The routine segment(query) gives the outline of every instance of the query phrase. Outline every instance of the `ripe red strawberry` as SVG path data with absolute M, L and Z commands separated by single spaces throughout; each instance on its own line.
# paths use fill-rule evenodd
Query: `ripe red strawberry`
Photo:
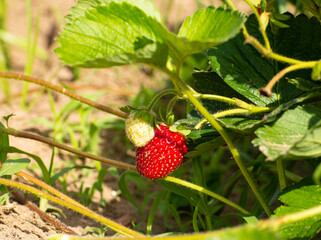
M 136 168 L 139 174 L 147 178 L 152 179 L 156 179 L 164 177 L 169 174 L 182 164 L 184 156 L 188 151 L 186 143 L 184 137 L 180 133 L 176 132 L 171 132 L 168 127 L 159 124 L 159 128 L 155 128 L 155 135 L 149 143 L 142 147 L 137 148 L 136 153 L 136 158 L 137 164 Z

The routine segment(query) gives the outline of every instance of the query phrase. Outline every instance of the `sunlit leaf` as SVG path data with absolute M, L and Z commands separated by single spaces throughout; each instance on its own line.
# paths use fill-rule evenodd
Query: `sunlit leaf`
M 305 106 L 303 107 L 299 106 L 294 109 L 291 109 L 285 112 L 277 121 L 272 124 L 265 125 L 265 126 L 256 130 L 255 134 L 259 137 L 252 142 L 266 155 L 268 160 L 275 160 L 280 158 L 293 160 L 298 159 L 314 158 L 315 157 L 321 156 L 321 140 L 320 142 L 321 125 L 320 121 L 321 117 L 321 110 L 318 109 L 311 106 Z
M 280 207 L 275 210 L 275 217 L 280 217 L 290 213 L 298 212 L 307 209 L 320 205 L 321 199 L 321 187 L 318 185 L 313 185 L 312 181 L 308 178 L 309 179 L 304 179 L 300 182 L 296 184 L 285 189 L 278 199 L 286 205 Z M 321 230 L 321 216 L 316 216 L 298 222 L 286 225 L 279 230 L 281 232 L 283 239 L 311 239 L 315 234 Z
M 9 159 L 4 162 L 1 168 L 0 172 L 0 176 L 5 176 L 3 175 L 9 176 L 14 174 L 26 168 L 30 162 L 30 160 L 28 159 L 23 158 L 19 159 Z

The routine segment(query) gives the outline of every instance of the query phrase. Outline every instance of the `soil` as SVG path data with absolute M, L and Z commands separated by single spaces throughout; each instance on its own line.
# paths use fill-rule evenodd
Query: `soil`
M 60 62 L 52 51 L 56 46 L 54 40 L 60 30 L 61 23 L 69 8 L 75 4 L 75 0 L 57 0 L 53 1 L 31 0 L 33 26 L 35 25 L 37 16 L 39 13 L 39 31 L 36 45 L 45 50 L 47 56 L 46 60 L 36 57 L 31 75 L 46 80 L 65 84 L 72 87 L 78 94 L 93 93 L 104 89 L 104 94 L 98 99 L 99 103 L 114 107 L 125 106 L 130 98 L 134 97 L 143 86 L 156 90 L 165 88 L 167 83 L 165 77 L 158 73 L 152 73 L 148 67 L 139 65 L 99 70 L 83 70 L 79 72 L 81 79 L 90 79 L 90 83 L 86 80 L 74 81 L 75 76 L 74 72 Z M 27 203 L 22 204 L 12 195 L 8 203 L 0 207 L 0 239 L 43 239 L 53 234 L 62 232 L 61 230 L 39 216 L 30 205 L 37 206 L 39 200 L 30 194 L 26 194 Z M 3 92 L 0 93 L 1 116 L 6 116 L 14 112 L 15 116 L 10 119 L 10 127 L 20 130 L 42 135 L 48 137 L 52 137 L 52 131 L 41 124 L 32 122 L 35 118 L 45 118 L 52 121 L 54 116 L 46 93 L 39 94 L 40 86 L 29 85 L 27 102 L 29 103 L 36 99 L 35 105 L 29 110 L 21 109 L 21 94 L 23 83 L 10 79 L 10 103 L 7 103 Z M 132 222 L 141 222 L 141 216 L 137 214 L 135 207 L 120 195 L 115 194 L 118 190 L 117 179 L 108 173 L 104 181 L 103 199 L 107 202 L 105 208 L 99 204 L 100 198 L 99 194 L 94 195 L 90 208 L 96 212 L 133 229 Z M 14 36 L 26 38 L 27 34 L 26 11 L 26 0 L 12 0 L 7 2 L 5 30 Z M 133 151 L 126 151 L 126 147 L 123 142 L 113 143 L 116 138 L 123 137 L 124 133 L 111 130 L 104 130 L 101 134 L 103 141 L 100 145 L 101 155 L 117 160 L 134 164 Z M 83 235 L 86 227 L 100 227 L 99 223 L 59 206 L 54 206 L 61 209 L 65 216 L 64 218 L 61 213 L 57 219 L 54 214 L 50 216 L 61 222 L 77 234 Z M 20 138 L 10 137 L 10 145 L 39 156 L 48 167 L 53 149 L 49 146 L 35 141 Z M 197 6 L 195 0 L 176 0 L 170 12 L 168 26 L 172 29 L 176 26 L 187 16 L 193 14 Z M 26 51 L 18 46 L 18 44 L 13 43 L 8 45 L 11 70 L 15 72 L 23 73 L 26 61 Z M 161 214 L 157 213 L 155 222 L 153 226 L 153 234 L 161 233 L 165 231 Z M 66 97 L 53 93 L 57 113 L 70 99 Z M 55 164 L 63 167 L 71 156 L 63 152 L 55 155 Z M 69 184 L 67 191 L 69 196 L 76 198 L 80 183 Z M 164 1 L 159 0 L 155 3 L 163 13 L 167 11 L 167 6 L 170 0 Z M 110 115 L 95 110 L 94 115 L 95 119 L 101 119 Z M 86 179 L 86 186 L 90 186 L 96 181 L 97 175 L 93 174 L 90 178 Z M 74 122 L 79 121 L 76 113 L 70 117 L 69 121 Z M 31 168 L 25 172 L 37 176 L 38 172 Z M 161 189 L 158 185 L 152 184 L 151 189 Z M 73 177 L 82 177 L 80 170 Z M 106 235 L 114 235 L 113 231 L 107 230 Z M 135 191 L 135 185 L 130 185 L 130 191 Z M 202 1 L 217 4 L 218 1 Z M 25 181 L 13 176 L 13 180 Z M 62 186 L 56 186 L 59 190 Z M 148 206 L 145 213 L 148 214 Z M 146 229 L 143 225 L 140 229 Z

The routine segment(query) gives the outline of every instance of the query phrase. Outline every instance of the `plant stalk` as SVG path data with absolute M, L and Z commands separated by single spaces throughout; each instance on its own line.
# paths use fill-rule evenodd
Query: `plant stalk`
M 52 146 L 57 147 L 64 150 L 74 154 L 76 155 L 95 160 L 114 166 L 125 169 L 130 170 L 136 171 L 136 170 L 135 166 L 128 164 L 109 159 L 103 157 L 97 156 L 93 154 L 84 152 L 54 141 L 48 138 L 41 136 L 32 134 L 27 132 L 19 131 L 15 129 L 11 128 L 1 128 L 1 131 L 9 135 L 11 135 L 17 137 L 31 139 L 48 144 Z
M 260 89 L 260 92 L 262 95 L 271 97 L 272 95 L 272 89 L 275 84 L 286 74 L 292 71 L 293 71 L 305 68 L 313 68 L 314 66 L 317 62 L 315 61 L 311 61 L 309 62 L 305 62 L 293 65 L 290 66 L 284 69 L 274 76 L 270 81 L 264 88 Z
M 182 91 L 194 105 L 197 109 L 210 123 L 220 134 L 223 138 L 228 146 L 237 164 L 246 180 L 268 216 L 272 215 L 272 211 L 260 192 L 258 187 L 251 176 L 243 162 L 241 157 L 233 142 L 230 138 L 225 130 L 216 120 L 205 108 L 195 97 L 194 95 L 182 80 L 168 71 L 167 73 L 175 84 L 176 84 L 180 87 Z
M 97 156 L 96 155 L 84 152 L 56 142 L 50 139 L 40 136 L 36 135 L 26 132 L 18 131 L 14 129 L 10 128 L 2 128 L 1 130 L 5 133 L 9 135 L 13 135 L 13 136 L 31 139 L 45 143 L 83 157 L 92 159 L 97 161 L 128 170 L 137 171 L 135 166 L 128 164 L 109 159 Z M 64 195 L 50 186 L 24 173 L 20 172 L 17 175 L 27 179 L 32 182 L 42 187 L 53 194 L 59 197 L 63 200 L 67 201 L 78 207 L 83 207 L 81 205 L 68 197 Z M 237 210 L 239 206 L 227 199 L 221 196 L 203 188 L 201 188 L 202 192 L 219 200 L 231 206 L 237 206 L 236 208 Z M 187 182 L 177 179 L 177 184 L 182 184 L 186 187 Z M 176 179 L 172 177 L 166 177 L 165 180 L 168 178 L 172 181 Z M 199 191 L 199 188 L 194 187 L 193 189 Z M 245 213 L 246 209 L 242 212 Z
M 84 97 L 80 96 L 69 90 L 65 88 L 55 84 L 36 78 L 17 73 L 4 72 L 0 72 L 0 78 L 2 77 L 4 78 L 20 80 L 33 83 L 39 85 L 55 91 L 67 96 L 73 99 L 88 105 L 100 110 L 114 115 L 125 119 L 129 116 L 125 113 L 117 109 L 114 109 L 98 103 Z
M 279 159 L 277 159 L 276 162 L 276 164 L 278 175 L 280 187 L 281 193 L 285 187 L 286 189 L 287 183 L 286 184 L 285 170 L 283 165 L 283 161 Z
M 17 173 L 16 174 L 16 175 L 33 183 L 44 189 L 53 194 L 59 198 L 73 204 L 78 207 L 81 208 L 85 208 L 85 207 L 76 201 L 64 194 L 57 190 L 51 186 L 40 180 L 32 176 L 21 171 Z
M 38 197 L 42 197 L 48 199 L 48 200 L 73 210 L 93 219 L 98 221 L 107 226 L 113 230 L 125 236 L 130 237 L 135 237 L 133 236 L 141 237 L 146 236 L 142 234 L 130 229 L 123 226 L 94 212 L 84 207 L 80 208 L 77 206 L 64 200 L 60 199 L 49 194 L 32 187 L 25 184 L 16 182 L 16 181 L 0 178 L 0 184 L 3 184 L 9 186 L 15 187 L 29 192 L 38 196 Z
M 309 209 L 294 213 L 283 216 L 282 217 L 265 220 L 263 220 L 253 224 L 247 224 L 232 228 L 213 231 L 202 233 L 198 233 L 172 236 L 154 237 L 151 239 L 164 240 L 188 240 L 211 239 L 220 239 L 223 237 L 227 239 L 226 231 L 228 231 L 232 234 L 233 232 L 238 233 L 245 227 L 255 230 L 253 229 L 272 231 L 276 232 L 283 226 L 293 223 L 302 221 L 306 219 L 321 215 L 321 205 L 314 207 Z M 86 238 L 75 236 L 59 235 L 55 235 L 47 239 L 49 240 L 83 240 Z M 139 237 L 135 237 L 133 238 L 122 238 L 125 240 L 130 240 L 128 239 L 137 240 L 142 240 L 147 238 Z M 115 238 L 100 238 L 100 240 L 117 239 Z
M 168 176 L 163 179 L 166 181 L 171 182 L 187 187 L 203 193 L 212 197 L 230 206 L 236 209 L 242 213 L 247 215 L 251 213 L 248 211 L 236 204 L 228 199 L 225 198 L 219 195 L 200 186 L 186 181 L 169 176 Z
M 152 101 L 150 103 L 147 108 L 147 111 L 151 111 L 154 107 L 155 105 L 161 98 L 162 97 L 168 94 L 172 94 L 176 95 L 177 93 L 177 91 L 173 89 L 169 89 L 162 91 L 157 94 L 157 95 L 153 97 Z
M 251 8 L 255 15 L 259 24 L 259 28 L 262 35 L 265 43 L 265 47 L 268 52 L 272 51 L 271 50 L 271 48 L 268 37 L 267 36 L 266 32 L 264 28 L 259 14 L 257 10 L 251 2 L 252 1 L 246 0 L 244 0 Z
M 250 112 L 246 109 L 231 109 L 229 110 L 228 110 L 220 112 L 213 114 L 213 117 L 217 118 L 221 117 L 228 116 L 236 114 L 245 114 Z M 208 120 L 206 119 L 201 120 L 199 123 L 197 123 L 194 128 L 196 130 L 197 130 L 201 128 L 203 124 L 207 122 Z

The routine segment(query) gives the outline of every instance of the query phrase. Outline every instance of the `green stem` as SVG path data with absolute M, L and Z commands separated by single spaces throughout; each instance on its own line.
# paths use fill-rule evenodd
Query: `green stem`
M 150 103 L 147 108 L 147 111 L 151 111 L 154 107 L 155 105 L 160 99 L 162 97 L 165 95 L 169 94 L 173 94 L 176 95 L 177 93 L 177 91 L 173 89 L 166 89 L 168 90 L 164 90 L 160 92 L 156 95 L 155 95 Z
M 139 237 L 143 237 L 144 235 L 121 225 L 94 212 L 84 207 L 80 207 L 73 204 L 64 200 L 60 199 L 49 194 L 32 187 L 25 184 L 16 182 L 16 181 L 0 178 L 0 184 L 1 184 L 18 188 L 27 191 L 40 197 L 48 199 L 48 200 L 65 207 L 71 209 L 88 217 L 92 219 L 96 220 L 112 229 L 113 230 L 125 236 L 132 237 L 136 236 Z
M 213 100 L 226 103 L 241 108 L 249 110 L 254 113 L 257 112 L 266 112 L 274 110 L 276 108 L 270 107 L 259 107 L 248 103 L 236 98 L 231 98 L 223 96 L 210 94 L 203 94 L 195 92 L 193 89 L 189 88 L 195 98 L 200 98 L 204 99 Z M 183 99 L 183 98 L 187 99 L 189 98 L 185 95 L 179 97 Z
M 279 181 L 280 187 L 281 193 L 285 187 L 286 189 L 287 184 L 286 183 L 285 170 L 283 165 L 283 161 L 279 159 L 277 159 L 276 162 L 277 169 Z
M 194 96 L 194 95 L 182 80 L 176 76 L 174 76 L 171 72 L 167 72 L 171 79 L 180 87 L 182 91 L 194 105 L 197 109 L 210 123 L 220 134 L 223 138 L 228 146 L 237 164 L 246 180 L 268 216 L 272 214 L 270 207 L 264 199 L 252 177 L 245 166 L 239 153 L 234 144 L 232 140 L 228 135 L 226 131 L 216 120 L 205 108 Z
M 221 117 L 234 115 L 236 114 L 240 114 L 249 113 L 249 110 L 245 109 L 231 109 L 229 110 L 228 110 L 220 112 L 213 114 L 213 117 L 217 118 Z M 201 128 L 203 124 L 207 122 L 208 120 L 206 119 L 201 120 L 199 123 L 197 123 L 194 128 L 196 130 L 197 130 Z
M 167 115 L 172 112 L 174 106 L 176 102 L 179 98 L 177 95 L 176 96 L 172 98 L 168 104 L 167 108 L 166 109 L 166 115 Z
M 275 60 L 291 64 L 295 64 L 304 63 L 304 61 L 297 60 L 292 58 L 286 57 L 273 52 L 270 48 L 268 49 L 263 46 L 258 40 L 250 35 L 249 34 L 245 25 L 244 23 L 242 27 L 244 37 L 245 39 L 245 43 L 248 43 L 255 47 L 261 54 L 268 58 L 275 59 Z M 226 1 L 231 8 L 236 11 L 237 9 L 234 4 L 230 0 L 226 0 Z M 246 0 L 244 1 L 248 2 L 250 1 Z M 263 33 L 261 30 L 262 34 L 266 31 L 263 31 Z M 268 38 L 265 42 L 266 44 L 267 42 Z
M 210 94 L 203 94 L 195 92 L 193 95 L 195 98 L 199 98 L 211 100 L 215 100 L 220 102 L 224 102 L 228 104 L 230 104 L 234 106 L 237 106 L 237 104 L 235 100 L 231 98 L 223 96 L 216 95 Z M 189 99 L 188 98 L 188 97 L 185 93 L 181 98 Z
M 24 74 L 29 75 L 31 75 L 32 71 L 32 41 L 32 25 L 31 6 L 31 0 L 27 0 L 26 3 L 26 12 L 27 18 L 26 16 L 27 30 L 27 51 L 26 62 L 24 72 Z M 20 106 L 23 110 L 26 106 L 27 102 L 27 96 L 29 85 L 28 81 L 23 83 L 21 98 L 21 102 Z
M 51 186 L 36 178 L 21 171 L 17 173 L 16 174 L 16 175 L 33 183 L 44 189 L 53 194 L 59 198 L 77 206 L 81 208 L 85 208 L 85 207 L 71 198 L 65 195 Z
M 2 131 L 7 134 L 19 137 L 31 139 L 45 143 L 67 151 L 77 155 L 81 156 L 95 160 L 115 166 L 121 168 L 134 171 L 137 171 L 135 166 L 128 164 L 105 158 L 97 156 L 93 154 L 87 153 L 56 142 L 47 138 L 29 133 L 20 131 L 10 128 L 2 128 Z M 60 195 L 62 194 L 52 189 L 49 185 L 45 185 L 40 181 L 27 177 L 26 178 L 38 185 L 44 188 L 63 199 L 66 197 Z M 213 194 L 209 196 L 214 197 L 223 202 L 229 205 L 231 203 L 239 207 L 239 206 L 233 203 L 229 200 L 222 197 L 203 188 L 192 188 L 197 190 L 201 189 L 203 193 L 209 194 L 207 193 Z M 186 181 L 178 180 L 177 183 L 180 184 L 184 183 Z M 168 178 L 174 181 L 175 178 L 171 177 L 166 177 L 165 180 Z M 198 187 L 197 185 L 194 186 Z
M 259 28 L 263 37 L 265 43 L 265 47 L 267 51 L 271 51 L 271 47 L 265 30 L 262 23 L 260 16 L 257 10 L 251 2 L 252 1 L 246 0 L 244 1 L 250 6 L 256 17 L 259 24 Z
M 260 89 L 261 94 L 267 96 L 272 96 L 272 89 L 275 84 L 286 74 L 293 71 L 305 68 L 313 68 L 317 62 L 315 61 L 310 61 L 308 62 L 303 62 L 293 65 L 290 66 L 284 69 L 274 76 L 271 80 L 266 86 L 265 88 Z
M 28 132 L 19 131 L 11 128 L 1 128 L 1 131 L 7 134 L 12 136 L 24 138 L 31 139 L 45 143 L 50 145 L 64 150 L 74 154 L 80 156 L 98 161 L 114 166 L 125 169 L 130 170 L 136 171 L 136 170 L 135 166 L 128 164 L 109 159 L 98 156 L 95 155 L 90 153 L 84 152 L 81 151 L 65 145 L 63 144 L 58 143 L 52 140 L 42 136 L 32 134 Z
M 163 179 L 166 181 L 171 182 L 187 187 L 203 193 L 208 195 L 226 204 L 236 209 L 242 213 L 245 214 L 250 214 L 250 212 L 249 212 L 238 205 L 227 199 L 217 194 L 202 187 L 198 185 L 193 184 L 189 182 L 179 179 L 169 176 L 168 176 Z
M 78 95 L 71 91 L 58 85 L 49 82 L 36 78 L 17 73 L 4 72 L 0 72 L 0 78 L 2 77 L 4 78 L 20 80 L 33 83 L 39 85 L 43 86 L 49 89 L 53 90 L 69 97 L 78 101 L 86 104 L 100 110 L 114 115 L 125 119 L 129 116 L 125 113 L 117 109 L 114 109 L 101 104 L 95 102 L 83 97 Z
M 303 179 L 302 177 L 295 174 L 291 172 L 292 171 L 285 170 L 285 174 L 286 178 L 294 182 L 298 182 L 302 180 Z M 264 168 L 268 169 L 268 170 L 273 172 L 278 173 L 278 170 L 276 166 L 272 165 L 266 165 L 268 166 L 264 166 Z
M 238 233 L 246 227 L 251 231 L 251 229 L 274 231 L 278 231 L 281 227 L 293 223 L 302 221 L 306 219 L 321 215 L 321 205 L 314 207 L 309 209 L 294 213 L 283 216 L 282 217 L 259 221 L 258 223 L 254 224 L 249 224 L 227 229 L 218 230 L 209 232 L 201 233 L 170 236 L 158 237 L 152 239 L 163 240 L 187 240 L 210 239 L 221 239 L 222 237 L 228 239 L 226 232 L 232 233 L 230 235 Z M 54 235 L 46 240 L 84 240 L 84 237 L 73 236 L 61 235 Z M 136 237 L 132 238 L 121 238 L 127 240 L 131 239 L 132 240 L 140 240 L 147 239 L 142 237 Z M 107 240 L 107 238 L 99 238 L 102 240 Z
M 251 109 L 247 109 L 241 108 L 235 109 L 231 109 L 213 114 L 214 119 L 215 118 L 219 118 L 222 117 L 229 116 L 237 114 L 254 114 L 267 112 L 271 112 L 274 108 L 264 107 L 257 107 L 255 106 Z M 203 124 L 207 122 L 207 119 L 204 119 L 198 123 L 194 128 L 195 130 L 200 129 L 200 128 Z

